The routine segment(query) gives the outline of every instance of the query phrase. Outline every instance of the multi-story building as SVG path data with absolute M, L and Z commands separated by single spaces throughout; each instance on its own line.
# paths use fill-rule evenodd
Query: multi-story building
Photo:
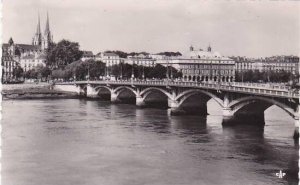
M 151 58 L 146 56 L 128 56 L 126 60 L 125 58 L 125 63 L 127 63 L 133 65 L 138 65 L 148 67 L 154 67 L 156 63 L 156 59 Z
M 98 53 L 95 57 L 96 60 L 100 60 L 104 63 L 105 63 L 107 67 L 120 64 L 120 63 L 124 63 L 125 59 L 124 58 L 120 58 L 119 55 L 116 54 L 111 52 L 104 52 L 102 53 Z
M 235 61 L 235 70 L 238 72 L 242 72 L 250 70 L 255 70 L 259 68 L 256 61 L 254 59 L 250 59 L 245 57 L 229 57 Z
M 289 72 L 293 74 L 299 73 L 299 57 L 293 56 L 272 56 L 274 57 L 269 57 L 257 59 L 253 59 L 244 57 L 232 57 L 233 60 L 235 60 L 236 67 L 236 71 L 239 72 L 245 72 L 250 70 L 255 71 L 253 70 L 257 70 L 261 72 L 266 72 L 271 71 L 278 72 L 283 70 L 284 71 Z
M 14 73 L 13 75 L 14 69 L 20 64 L 15 60 L 14 60 L 13 56 L 7 53 L 3 53 L 2 58 L 2 82 L 5 82 L 10 81 L 14 79 Z
M 218 81 L 227 82 L 235 80 L 235 61 L 229 58 L 222 56 L 217 52 L 212 52 L 211 47 L 208 47 L 207 51 L 199 50 L 195 50 L 191 45 L 189 54 L 181 57 L 160 60 L 156 62 L 165 66 L 171 66 L 181 71 L 182 72 L 183 80 L 188 81 Z
M 40 54 L 37 53 L 33 54 L 29 54 L 21 57 L 20 60 L 20 65 L 23 69 L 25 72 L 35 68 L 39 66 L 44 67 L 46 66 L 46 56 L 44 54 Z
M 264 59 L 261 63 L 261 67 L 260 71 L 271 71 L 278 72 L 282 70 L 294 74 L 299 73 L 299 57 L 295 56 L 272 56 L 274 57 L 269 57 Z

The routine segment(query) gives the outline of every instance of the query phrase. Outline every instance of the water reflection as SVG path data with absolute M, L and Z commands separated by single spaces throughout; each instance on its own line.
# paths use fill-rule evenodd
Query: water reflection
M 3 184 L 23 184 L 27 185 L 38 184 L 92 184 L 126 184 L 130 185 L 135 184 L 237 184 L 280 184 L 297 182 L 298 146 L 294 145 L 291 135 L 294 126 L 284 118 L 268 120 L 266 127 L 239 125 L 228 127 L 222 127 L 222 118 L 220 111 L 212 112 L 207 117 L 193 116 L 168 116 L 167 110 L 150 108 L 137 109 L 135 105 L 113 104 L 103 101 L 69 100 L 34 100 L 30 101 L 3 102 Z M 287 173 L 284 179 L 277 178 L 275 174 L 280 169 Z M 212 105 L 209 110 L 215 110 Z
M 276 172 L 277 174 L 279 170 L 283 170 L 286 174 L 285 180 L 286 180 L 290 183 L 294 183 L 298 182 L 298 167 L 296 162 L 298 158 L 297 152 L 279 152 L 285 150 L 286 150 L 287 146 L 282 146 L 274 145 L 274 140 L 269 140 L 264 137 L 264 127 L 255 126 L 251 125 L 237 125 L 233 126 L 223 126 L 223 131 L 224 141 L 226 145 L 231 146 L 231 151 L 234 156 L 233 158 L 237 158 L 240 160 L 246 161 L 253 162 L 257 164 L 256 169 L 257 172 L 264 174 L 273 178 L 277 181 L 280 182 L 277 178 L 273 176 Z M 269 165 L 271 168 L 266 169 L 264 165 Z M 282 167 L 280 169 L 276 166 Z
M 137 108 L 139 109 L 135 109 L 135 120 L 138 126 L 148 131 L 151 131 L 162 134 L 165 133 L 170 133 L 170 125 L 166 111 L 161 109 L 147 108 Z

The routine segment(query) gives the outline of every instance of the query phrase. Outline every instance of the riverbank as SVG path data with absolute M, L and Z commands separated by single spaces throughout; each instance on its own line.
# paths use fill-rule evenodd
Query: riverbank
M 2 93 L 3 99 L 42 99 L 71 98 L 78 98 L 78 95 L 75 93 L 57 90 L 52 89 L 50 84 L 46 83 L 41 83 L 37 84 L 32 83 L 28 84 L 3 84 L 2 87 Z

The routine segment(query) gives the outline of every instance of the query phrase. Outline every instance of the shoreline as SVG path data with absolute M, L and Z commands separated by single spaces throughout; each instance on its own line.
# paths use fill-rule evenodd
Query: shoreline
M 50 84 L 28 84 L 8 85 L 2 84 L 2 100 L 26 99 L 62 99 L 60 98 L 67 99 L 80 98 L 80 96 L 74 92 L 75 93 L 69 92 L 56 90 L 52 89 Z

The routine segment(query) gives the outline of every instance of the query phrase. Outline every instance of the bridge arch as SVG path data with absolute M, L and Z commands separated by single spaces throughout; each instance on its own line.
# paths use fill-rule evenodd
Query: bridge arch
M 141 91 L 140 93 L 141 97 L 142 95 L 144 99 L 152 92 L 150 91 L 159 91 L 166 95 L 169 99 L 172 99 L 172 95 L 168 92 L 167 91 L 160 88 L 154 87 L 151 87 L 147 88 Z
M 98 94 L 101 89 L 105 89 L 109 91 L 111 93 L 112 93 L 112 89 L 106 86 L 97 86 L 93 89 L 95 89 L 95 92 L 96 90 Z
M 192 96 L 197 94 L 206 95 L 211 98 L 215 100 L 223 109 L 223 106 L 224 108 L 223 103 L 222 99 L 221 99 L 212 93 L 210 93 L 210 92 L 198 89 L 190 89 L 192 90 L 187 90 L 183 92 L 178 95 L 176 95 L 178 96 L 174 99 L 179 102 L 179 105 L 182 105 L 184 102 L 185 101 Z
M 249 97 L 245 97 L 237 99 L 228 104 L 228 108 L 230 108 L 234 114 L 247 107 L 248 106 L 249 108 L 251 104 L 260 104 L 260 106 L 255 106 L 255 110 L 258 111 L 262 111 L 262 112 L 271 106 L 274 105 L 278 106 L 280 108 L 286 112 L 291 116 L 294 118 L 297 118 L 297 114 L 292 107 L 278 101 L 274 99 L 264 97 L 252 96 L 247 96 Z
M 133 88 L 126 86 L 122 86 L 115 88 L 113 91 L 113 92 L 118 94 L 127 89 L 128 90 L 129 90 L 137 96 L 138 95 L 137 90 L 136 92 Z

